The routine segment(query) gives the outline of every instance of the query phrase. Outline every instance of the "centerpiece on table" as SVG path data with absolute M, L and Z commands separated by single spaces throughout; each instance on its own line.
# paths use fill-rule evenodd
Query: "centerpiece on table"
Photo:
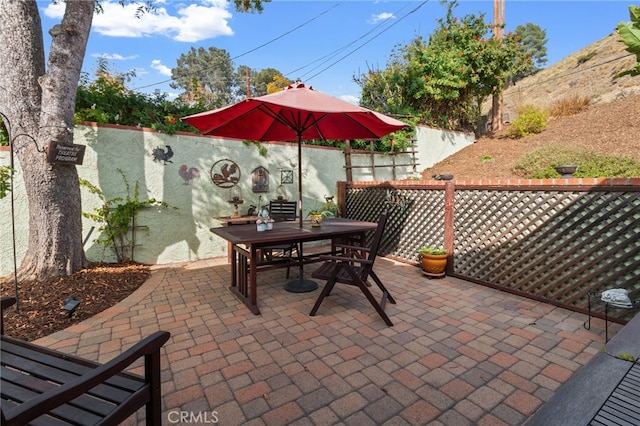
M 258 219 L 256 220 L 257 230 L 259 232 L 271 230 L 273 229 L 273 225 L 275 221 L 271 218 L 268 210 L 264 206 L 258 214 Z

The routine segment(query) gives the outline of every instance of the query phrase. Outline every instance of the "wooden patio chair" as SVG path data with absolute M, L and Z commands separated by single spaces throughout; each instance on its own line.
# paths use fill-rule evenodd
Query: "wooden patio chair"
M 326 255 L 319 258 L 326 261 L 312 274 L 312 278 L 327 280 L 324 287 L 309 315 L 314 316 L 325 298 L 330 295 L 336 283 L 345 284 L 358 287 L 388 326 L 394 326 L 384 309 L 387 300 L 392 303 L 396 302 L 373 270 L 374 264 L 387 220 L 387 213 L 383 212 L 380 217 L 371 245 L 367 247 L 341 244 L 335 246 L 343 251 L 341 255 Z M 382 292 L 382 298 L 379 303 L 368 288 L 372 287 L 369 278 L 373 281 Z
M 269 210 L 269 215 L 275 222 L 294 221 L 297 219 L 297 202 L 279 201 L 270 201 Z M 283 244 L 270 246 L 262 248 L 263 255 L 268 263 L 278 259 L 291 259 L 295 250 L 296 256 L 299 256 L 299 248 L 297 243 L 293 243 L 289 244 Z M 288 265 L 287 269 L 286 278 L 289 278 L 290 272 L 290 268 Z

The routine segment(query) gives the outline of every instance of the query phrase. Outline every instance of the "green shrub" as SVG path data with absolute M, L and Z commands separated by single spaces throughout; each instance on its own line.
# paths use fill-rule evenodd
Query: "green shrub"
M 11 180 L 12 174 L 14 170 L 10 167 L 6 166 L 0 166 L 0 199 L 6 197 L 7 193 L 11 191 Z
M 575 148 L 552 146 L 546 146 L 523 156 L 516 164 L 514 168 L 514 173 L 525 178 L 556 178 L 561 176 L 554 167 L 560 165 L 575 164 L 579 166 L 573 176 L 594 178 L 601 177 L 640 177 L 640 162 L 630 157 L 620 157 L 608 156 L 582 148 Z
M 601 155 L 597 155 L 580 164 L 579 168 L 575 175 L 578 177 L 640 177 L 640 162 L 634 158 L 628 157 L 617 157 Z
M 513 121 L 506 131 L 507 136 L 514 138 L 518 138 L 533 134 L 541 133 L 547 126 L 548 112 L 544 110 L 537 109 L 532 105 L 525 105 L 517 111 L 518 113 L 518 118 Z
M 8 134 L 4 126 L 4 124 L 0 119 L 0 146 L 9 146 L 9 141 Z
M 593 58 L 597 53 L 596 51 L 592 51 L 588 53 L 577 58 L 577 64 L 579 65 L 584 63 Z

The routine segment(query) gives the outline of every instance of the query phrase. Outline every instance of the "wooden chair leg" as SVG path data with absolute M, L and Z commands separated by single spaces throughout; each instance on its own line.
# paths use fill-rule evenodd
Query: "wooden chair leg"
M 387 325 L 392 326 L 394 325 L 384 310 L 370 292 L 364 284 L 359 285 L 360 288 L 374 308 L 383 319 Z M 385 299 L 383 295 L 383 301 Z
M 309 315 L 314 317 L 316 313 L 325 297 L 329 295 L 335 285 L 337 276 L 342 266 L 337 262 L 322 291 L 315 303 Z
M 365 282 L 362 281 L 352 268 L 347 267 L 346 269 L 356 285 L 357 285 L 374 308 L 382 318 L 388 326 L 393 326 L 392 322 L 384 310 L 369 290 Z M 383 304 L 385 300 L 384 292 L 383 293 Z
M 335 280 L 331 280 L 333 281 L 328 281 L 325 285 L 320 295 L 316 301 L 309 315 L 314 317 L 316 313 L 323 301 L 326 296 L 329 295 L 335 284 Z
M 372 271 L 370 275 L 374 281 L 383 293 L 383 298 L 386 294 L 386 298 L 391 302 L 389 303 L 396 304 L 396 302 L 377 275 L 376 275 L 374 271 Z

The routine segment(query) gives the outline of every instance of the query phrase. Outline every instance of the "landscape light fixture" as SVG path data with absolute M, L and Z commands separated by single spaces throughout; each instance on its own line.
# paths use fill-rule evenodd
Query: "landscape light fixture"
M 64 303 L 63 308 L 68 314 L 68 318 L 71 318 L 73 314 L 77 308 L 79 304 L 79 302 L 75 296 L 71 296 L 71 297 L 66 298 L 63 303 Z

